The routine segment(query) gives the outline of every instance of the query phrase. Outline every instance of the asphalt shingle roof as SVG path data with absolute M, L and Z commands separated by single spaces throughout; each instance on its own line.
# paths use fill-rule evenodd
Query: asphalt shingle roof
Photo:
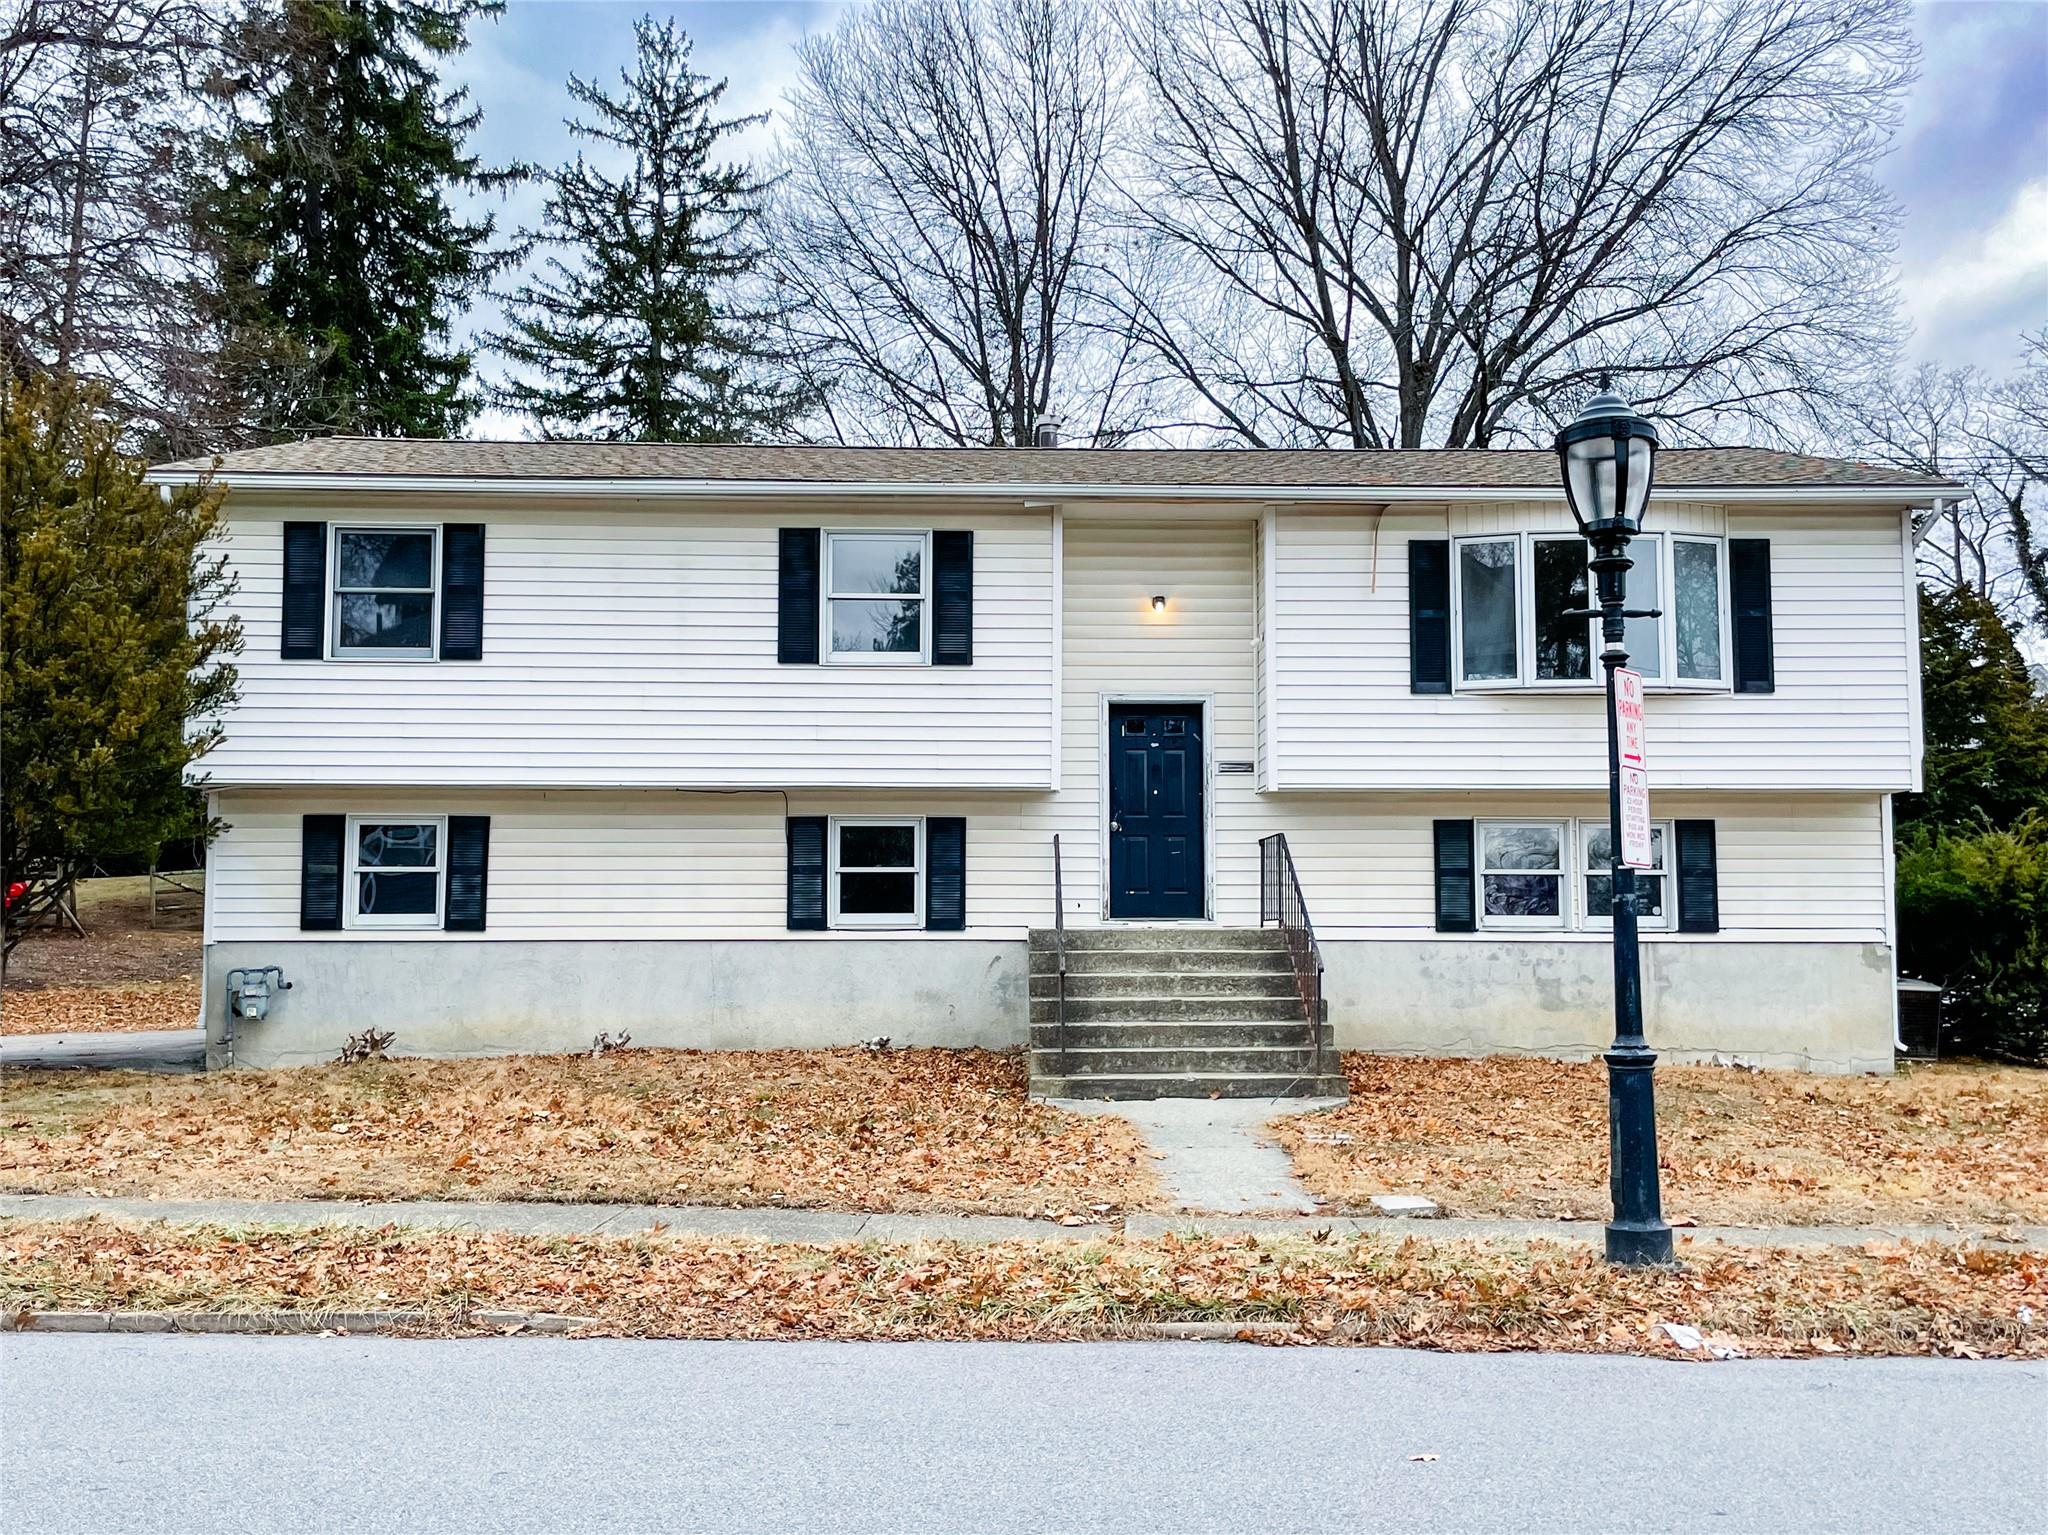
M 506 441 L 323 437 L 230 453 L 220 465 L 227 476 L 315 475 L 524 480 L 604 479 L 695 482 L 1083 486 L 1134 487 L 1553 489 L 1559 481 L 1555 455 L 1546 450 L 1348 450 L 943 448 Z M 1960 489 L 1949 482 L 1883 466 L 1748 447 L 1666 449 L 1658 456 L 1657 479 L 1662 488 L 1897 487 Z M 158 473 L 198 472 L 208 461 L 193 459 L 158 466 Z

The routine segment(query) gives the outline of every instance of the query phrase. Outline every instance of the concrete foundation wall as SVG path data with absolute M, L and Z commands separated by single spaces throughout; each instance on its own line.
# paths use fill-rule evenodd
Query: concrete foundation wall
M 207 949 L 208 1036 L 214 1065 L 224 1061 L 224 973 L 234 967 L 281 963 L 293 985 L 261 1023 L 237 1022 L 236 1063 L 255 1067 L 329 1061 L 347 1036 L 372 1026 L 394 1032 L 397 1053 L 441 1056 L 584 1050 L 599 1031 L 629 1031 L 636 1046 L 714 1049 L 842 1046 L 885 1034 L 896 1044 L 1005 1047 L 1023 1043 L 1027 1027 L 1027 947 L 1021 940 L 876 939 L 759 941 L 369 942 L 219 943 Z M 1602 942 L 1475 940 L 1325 942 L 1331 1018 L 1340 1047 L 1397 1053 L 1586 1056 L 1605 1048 L 1612 1036 L 1611 950 Z M 1730 1054 L 1767 1065 L 1826 1071 L 1889 1071 L 1893 1059 L 1889 952 L 1879 944 L 1650 942 L 1643 947 L 1646 1016 L 1651 1043 L 1670 1060 Z
M 223 1062 L 225 973 L 239 966 L 280 964 L 292 985 L 262 1022 L 236 1021 L 235 1063 L 252 1067 L 331 1061 L 347 1036 L 372 1026 L 395 1033 L 394 1054 L 450 1056 L 586 1050 L 597 1033 L 629 1031 L 636 1046 L 711 1049 L 838 1046 L 886 1034 L 896 1045 L 1007 1046 L 1022 1044 L 1027 1030 L 1027 951 L 1024 942 L 847 940 L 824 942 L 366 942 L 354 941 L 212 945 L 207 952 L 209 1062 Z
M 1325 942 L 1326 986 L 1337 1043 L 1344 1049 L 1436 1055 L 1520 1054 L 1583 1057 L 1605 1049 L 1613 1036 L 1612 956 L 1607 943 L 1478 941 Z M 1671 1061 L 1727 1054 L 1768 1066 L 1828 1072 L 1890 1072 L 1893 1062 L 1892 972 L 1889 950 L 1880 944 L 1833 944 L 1648 942 L 1641 949 L 1646 1032 L 1654 1049 Z

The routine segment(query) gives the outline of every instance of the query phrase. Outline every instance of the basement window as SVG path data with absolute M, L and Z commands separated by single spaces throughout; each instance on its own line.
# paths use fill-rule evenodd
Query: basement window
M 445 868 L 445 817 L 401 819 L 351 818 L 348 824 L 348 927 L 440 929 Z
M 1593 930 L 1612 927 L 1612 842 L 1609 821 L 1603 819 L 1578 822 L 1583 874 L 1584 904 L 1579 926 Z M 1638 927 L 1644 930 L 1659 930 L 1671 927 L 1667 899 L 1667 851 L 1670 822 L 1654 822 L 1651 827 L 1653 868 L 1636 872 Z
M 1480 821 L 1478 825 L 1480 880 L 1480 926 L 1490 929 L 1562 928 L 1565 924 L 1565 885 L 1566 827 L 1564 821 Z
M 829 823 L 829 925 L 834 928 L 897 929 L 924 926 L 924 824 L 921 818 L 835 818 Z

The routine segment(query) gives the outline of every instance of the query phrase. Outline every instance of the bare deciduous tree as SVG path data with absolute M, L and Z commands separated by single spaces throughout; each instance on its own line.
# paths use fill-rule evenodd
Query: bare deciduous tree
M 1684 430 L 1772 434 L 1888 350 L 1892 329 L 1888 269 L 1895 210 L 1868 172 L 1894 122 L 1913 59 L 1903 0 L 1129 0 L 1122 19 L 1149 96 L 1153 153 L 1126 199 L 1132 226 L 1153 258 L 1145 278 L 1119 273 L 1117 300 L 1131 327 L 1202 402 L 1219 430 L 1246 443 L 1374 447 L 1481 446 L 1534 436 L 1609 369 L 1622 389 Z
M 1858 405 L 1850 450 L 1876 461 L 1961 481 L 1971 489 L 1920 530 L 1919 561 L 1922 578 L 1935 587 L 1970 587 L 1991 601 L 2010 625 L 2048 635 L 2048 520 L 2041 505 L 2048 494 L 2048 333 L 2023 337 L 2021 366 L 2007 378 L 1995 379 L 1974 368 L 1944 370 L 1927 365 L 1874 391 Z
M 841 438 L 967 444 L 1025 444 L 1038 419 L 1057 409 L 1092 440 L 1116 441 L 1143 419 L 1142 384 L 1128 354 L 1087 323 L 1087 271 L 1102 253 L 1105 161 L 1121 99 L 1116 48 L 1104 14 L 1088 0 L 880 0 L 801 44 L 772 240 L 780 296 L 791 312 L 792 342 L 825 388 L 827 429 Z

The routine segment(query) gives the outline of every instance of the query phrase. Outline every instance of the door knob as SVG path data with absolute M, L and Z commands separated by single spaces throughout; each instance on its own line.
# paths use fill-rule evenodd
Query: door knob
M 1109 824 L 1109 829 L 1114 832 L 1121 831 L 1121 827 L 1120 822 L 1116 820 L 1112 820 Z

